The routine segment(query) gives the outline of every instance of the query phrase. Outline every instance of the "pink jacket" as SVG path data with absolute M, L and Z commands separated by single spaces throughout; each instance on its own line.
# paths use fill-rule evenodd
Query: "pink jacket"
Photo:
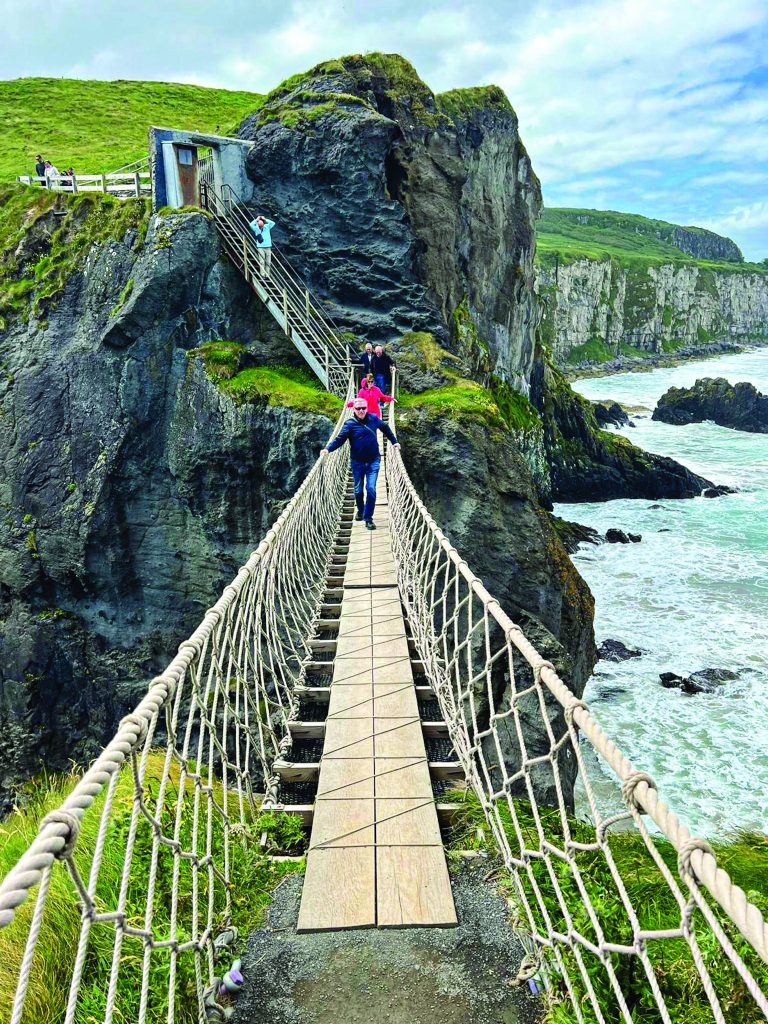
M 366 399 L 368 406 L 367 411 L 381 418 L 381 414 L 379 402 L 391 403 L 394 400 L 392 396 L 385 395 L 376 385 L 372 385 L 370 388 L 362 387 L 358 393 L 357 397 Z M 346 403 L 346 407 L 352 407 L 355 402 L 351 401 Z

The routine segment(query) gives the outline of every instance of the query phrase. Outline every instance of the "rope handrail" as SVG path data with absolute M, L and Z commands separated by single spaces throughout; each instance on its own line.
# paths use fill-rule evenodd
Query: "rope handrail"
M 570 837 L 572 808 L 564 781 L 569 775 L 568 762 L 577 764 L 595 830 L 594 848 L 604 854 L 620 899 L 634 923 L 633 940 L 621 950 L 641 960 L 662 1019 L 666 1019 L 663 994 L 656 991 L 654 968 L 645 948 L 649 942 L 667 937 L 663 929 L 642 928 L 610 853 L 611 829 L 632 827 L 680 906 L 680 926 L 674 937 L 685 939 L 715 1020 L 726 1019 L 689 924 L 694 911 L 699 914 L 761 1012 L 768 1014 L 768 999 L 733 945 L 736 930 L 764 962 L 768 963 L 768 926 L 760 910 L 719 865 L 708 842 L 692 835 L 660 798 L 653 777 L 638 770 L 601 728 L 584 701 L 578 698 L 503 609 L 437 525 L 414 488 L 399 451 L 389 451 L 386 464 L 393 541 L 399 583 L 419 655 L 439 701 L 454 747 L 514 881 L 522 914 L 541 956 L 546 953 L 561 976 L 568 974 L 561 949 L 590 949 L 602 958 L 616 946 L 604 936 L 577 867 L 574 871 L 575 884 L 581 889 L 594 938 L 573 931 L 568 939 L 543 914 L 539 880 L 530 876 L 533 861 L 570 863 L 579 844 Z M 602 813 L 595 798 L 582 745 L 586 743 L 614 774 L 621 802 L 618 813 Z M 678 854 L 678 883 L 661 861 L 642 815 L 646 814 Z M 541 844 L 530 849 L 521 838 L 515 798 L 530 802 Z M 556 810 L 561 843 L 546 832 L 537 804 L 537 792 L 544 791 Z M 618 1014 L 630 1021 L 615 973 L 605 966 Z M 735 928 L 731 937 L 705 895 L 709 894 Z M 544 739 L 534 753 L 527 747 L 536 742 L 530 730 L 537 728 Z M 554 867 L 548 876 L 564 906 Z M 394 429 L 397 412 L 391 403 L 388 416 Z M 592 998 L 592 1008 L 598 1016 L 606 1011 Z

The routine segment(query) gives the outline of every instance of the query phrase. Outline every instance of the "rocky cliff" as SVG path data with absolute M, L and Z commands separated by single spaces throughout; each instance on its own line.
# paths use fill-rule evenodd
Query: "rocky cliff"
M 39 278 L 23 308 L 8 311 L 2 343 L 0 466 L 0 796 L 42 765 L 54 770 L 93 756 L 116 725 L 254 547 L 313 462 L 331 420 L 254 403 L 239 406 L 221 394 L 189 351 L 209 338 L 223 336 L 248 343 L 257 358 L 276 360 L 281 352 L 268 343 L 253 296 L 221 256 L 213 227 L 204 215 L 138 216 L 133 227 L 115 219 L 113 235 L 87 247 L 80 242 L 100 223 L 125 214 L 112 203 L 59 200 L 50 209 L 28 206 L 19 240 L 5 259 L 15 265 L 16 282 Z M 49 268 L 68 253 L 68 272 L 54 279 Z
M 540 188 L 518 131 L 517 118 L 502 91 L 494 87 L 460 90 L 435 97 L 407 62 L 395 55 L 372 54 L 328 62 L 289 80 L 267 97 L 265 105 L 242 125 L 240 135 L 257 141 L 248 160 L 248 173 L 253 183 L 251 202 L 265 208 L 279 224 L 275 236 L 314 288 L 326 295 L 341 325 L 368 341 L 388 343 L 408 331 L 426 331 L 467 358 L 469 365 L 527 389 L 533 361 L 536 310 L 533 283 L 534 222 L 540 206 Z
M 702 267 L 694 263 L 653 265 L 640 260 L 606 259 L 579 259 L 553 264 L 551 258 L 538 270 L 538 288 L 543 308 L 542 331 L 559 366 L 574 366 L 641 359 L 654 354 L 678 355 L 711 350 L 714 346 L 768 342 L 768 274 L 756 270 Z
M 743 382 L 733 385 L 723 378 L 703 378 L 696 381 L 692 388 L 670 388 L 661 396 L 651 418 L 671 424 L 682 425 L 709 420 L 726 427 L 756 433 L 768 433 L 768 396 L 761 394 L 751 383 Z

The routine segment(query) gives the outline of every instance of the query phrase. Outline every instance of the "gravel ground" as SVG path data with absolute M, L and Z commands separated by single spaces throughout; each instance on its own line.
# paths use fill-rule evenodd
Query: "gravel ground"
M 232 1024 L 505 1024 L 537 1024 L 544 1016 L 541 998 L 530 993 L 527 986 L 510 988 L 524 951 L 507 921 L 507 907 L 494 882 L 484 880 L 491 869 L 486 859 L 463 864 L 451 878 L 460 925 L 452 929 L 365 930 L 297 935 L 295 930 L 303 878 L 290 875 L 275 891 L 265 927 L 251 934 L 242 963 L 246 982 L 239 996 Z

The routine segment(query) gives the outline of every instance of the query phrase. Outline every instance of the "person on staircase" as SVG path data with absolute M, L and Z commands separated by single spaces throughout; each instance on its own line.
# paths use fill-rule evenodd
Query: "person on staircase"
M 378 417 L 368 412 L 367 399 L 358 397 L 354 400 L 353 417 L 345 422 L 336 438 L 329 442 L 320 454 L 325 457 L 348 441 L 350 445 L 350 460 L 354 484 L 354 491 L 357 510 L 356 520 L 365 520 L 366 529 L 372 530 L 376 528 L 373 519 L 376 501 L 376 486 L 381 463 L 381 456 L 378 443 L 378 431 L 382 432 L 396 449 L 400 449 L 400 445 L 390 428 Z
M 358 362 L 362 369 L 362 381 L 372 372 L 371 364 L 373 356 L 373 347 L 371 343 L 366 343 L 364 350 L 358 357 Z
M 393 359 L 384 350 L 382 346 L 378 345 L 375 348 L 370 368 L 374 375 L 375 382 L 382 392 L 387 394 L 391 391 L 392 383 L 392 368 L 396 365 Z
M 391 396 L 385 395 L 374 382 L 374 377 L 372 373 L 368 373 L 363 380 L 357 397 L 366 399 L 368 412 L 381 419 L 382 415 L 380 405 L 380 400 L 388 404 L 396 400 Z M 356 399 L 346 403 L 348 408 L 352 408 L 355 403 Z
M 253 231 L 255 236 L 259 259 L 259 267 L 261 275 L 265 278 L 269 278 L 271 273 L 271 261 L 272 253 L 271 230 L 275 227 L 275 222 L 266 218 L 262 215 L 258 215 L 249 225 Z

